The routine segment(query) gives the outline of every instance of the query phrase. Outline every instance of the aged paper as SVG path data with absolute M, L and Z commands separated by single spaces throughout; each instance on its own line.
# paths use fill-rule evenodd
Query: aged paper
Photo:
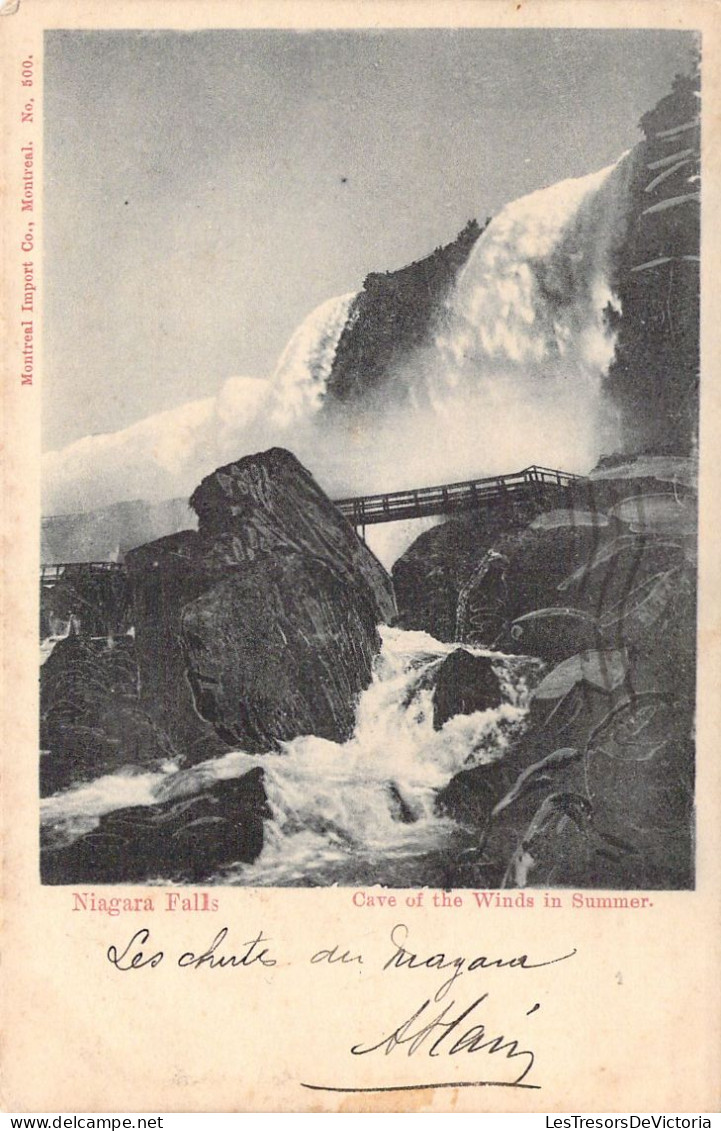
M 22 0 L 0 8 L 3 65 L 4 557 L 3 604 L 3 1105 L 7 1111 L 684 1112 L 697 1119 L 718 1109 L 720 1077 L 719 784 L 718 347 L 718 9 L 713 3 L 131 3 Z

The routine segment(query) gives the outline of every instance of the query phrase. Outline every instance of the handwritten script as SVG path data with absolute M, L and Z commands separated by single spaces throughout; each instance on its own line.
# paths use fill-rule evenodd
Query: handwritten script
M 348 1052 L 354 1057 L 404 1055 L 426 1062 L 426 1058 L 454 1058 L 454 1066 L 467 1063 L 468 1054 L 480 1055 L 478 1063 L 495 1065 L 488 1073 L 483 1067 L 478 1079 L 371 1088 L 340 1087 L 333 1085 L 303 1084 L 308 1088 L 329 1091 L 377 1091 L 440 1087 L 481 1087 L 540 1088 L 530 1079 L 537 1057 L 529 1042 L 505 1030 L 514 1028 L 513 1020 L 499 1022 L 498 994 L 479 987 L 477 979 L 470 979 L 472 990 L 464 1002 L 452 995 L 463 989 L 470 976 L 497 971 L 531 971 L 563 963 L 575 957 L 576 949 L 548 957 L 519 954 L 495 954 L 455 955 L 441 951 L 427 953 L 411 946 L 409 926 L 398 922 L 390 931 L 387 950 L 379 968 L 395 978 L 432 973 L 440 976 L 431 995 L 425 992 L 421 1001 L 405 1011 L 398 1024 L 381 1027 L 373 1034 L 373 1009 L 367 1025 L 372 1032 L 361 1039 L 348 1037 Z M 166 960 L 187 971 L 253 969 L 266 972 L 279 965 L 288 965 L 277 946 L 261 931 L 235 945 L 230 938 L 230 927 L 220 928 L 207 947 L 168 956 L 152 943 L 149 928 L 138 929 L 124 945 L 109 945 L 105 957 L 120 974 L 153 970 Z M 307 958 L 310 965 L 366 965 L 362 953 L 336 944 L 320 948 Z M 529 1002 L 523 1013 L 529 1018 L 542 1008 L 539 1002 Z

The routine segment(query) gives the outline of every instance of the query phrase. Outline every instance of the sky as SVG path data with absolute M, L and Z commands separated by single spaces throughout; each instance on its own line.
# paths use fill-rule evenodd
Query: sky
M 55 450 L 85 435 L 115 431 L 156 412 L 216 393 L 230 376 L 269 377 L 292 331 L 314 307 L 330 297 L 358 290 L 367 272 L 399 268 L 453 239 L 471 216 L 483 221 L 512 200 L 557 181 L 602 169 L 639 140 L 638 120 L 669 88 L 675 72 L 689 70 L 693 47 L 691 34 L 661 31 L 513 30 L 389 30 L 376 31 L 48 32 L 45 47 L 45 275 L 43 448 Z

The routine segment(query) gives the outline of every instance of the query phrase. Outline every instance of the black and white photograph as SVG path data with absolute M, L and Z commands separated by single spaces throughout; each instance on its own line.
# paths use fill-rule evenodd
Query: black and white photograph
M 241 28 L 188 30 L 49 28 L 43 36 L 43 339 L 39 694 L 40 874 L 43 885 L 68 885 L 88 902 L 113 896 L 103 885 L 223 888 L 353 888 L 357 906 L 371 906 L 385 889 L 469 890 L 480 903 L 523 907 L 536 890 L 572 889 L 574 906 L 594 908 L 598 894 L 695 889 L 697 512 L 699 438 L 701 127 L 704 57 L 701 34 L 665 28 Z M 30 254 L 22 291 L 26 349 L 32 348 L 35 282 Z M 32 206 L 33 145 L 24 154 Z M 630 895 L 603 896 L 623 908 Z

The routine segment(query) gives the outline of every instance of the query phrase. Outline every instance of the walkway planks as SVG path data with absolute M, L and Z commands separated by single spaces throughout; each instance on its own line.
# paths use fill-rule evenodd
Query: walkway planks
M 337 500 L 335 504 L 344 516 L 356 527 L 413 518 L 442 515 L 494 506 L 506 501 L 537 497 L 545 493 L 547 488 L 555 490 L 568 488 L 583 477 L 558 470 L 533 465 L 515 473 L 438 486 Z

